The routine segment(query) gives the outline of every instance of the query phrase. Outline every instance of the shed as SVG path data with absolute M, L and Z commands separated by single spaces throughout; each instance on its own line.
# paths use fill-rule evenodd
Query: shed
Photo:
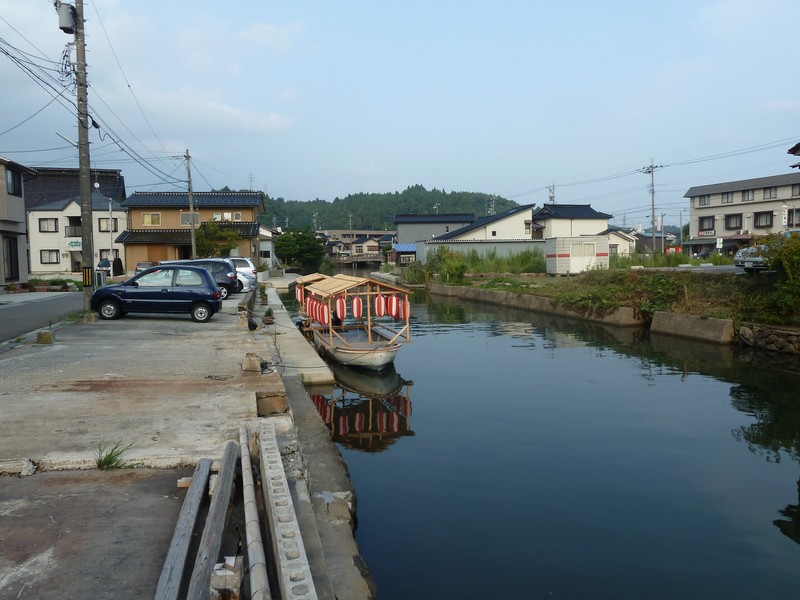
M 609 269 L 609 241 L 607 236 L 578 236 L 574 237 L 554 237 L 545 239 L 546 274 L 557 275 L 574 274 L 593 269 Z

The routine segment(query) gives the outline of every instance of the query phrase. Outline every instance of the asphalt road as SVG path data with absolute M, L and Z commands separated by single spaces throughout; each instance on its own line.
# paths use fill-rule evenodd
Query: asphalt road
M 0 342 L 12 340 L 21 335 L 43 328 L 60 321 L 70 314 L 83 310 L 83 293 L 61 293 L 35 300 L 22 302 L 3 302 L 4 296 L 0 296 Z

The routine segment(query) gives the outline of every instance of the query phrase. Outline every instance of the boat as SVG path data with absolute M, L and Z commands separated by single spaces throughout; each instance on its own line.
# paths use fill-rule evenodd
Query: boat
M 332 276 L 315 273 L 296 279 L 295 295 L 300 305 L 300 329 L 321 355 L 335 363 L 375 371 L 379 371 L 392 364 L 398 352 L 404 344 L 411 341 L 409 323 L 411 308 L 409 298 L 411 291 L 400 286 L 372 278 L 356 277 L 339 274 Z

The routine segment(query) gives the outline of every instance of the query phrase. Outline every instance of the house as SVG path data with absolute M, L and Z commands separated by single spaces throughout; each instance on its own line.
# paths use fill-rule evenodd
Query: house
M 683 196 L 690 199 L 690 239 L 682 243 L 696 253 L 710 252 L 720 248 L 733 249 L 749 245 L 755 236 L 766 234 L 800 230 L 800 172 L 692 187 Z
M 34 174 L 33 170 L 0 156 L 0 172 L 2 172 L 2 182 L 0 189 L 0 284 L 27 282 L 28 268 L 26 223 L 23 179 Z
M 29 235 L 30 261 L 30 274 L 40 274 L 58 272 L 80 272 L 83 260 L 82 247 L 82 211 L 80 195 L 47 203 L 40 204 L 28 212 L 27 222 Z M 124 247 L 113 239 L 127 227 L 127 214 L 120 203 L 102 195 L 98 191 L 91 194 L 93 226 L 92 242 L 94 253 L 92 261 L 94 266 L 102 259 L 108 259 L 113 262 L 114 258 L 119 258 L 125 263 Z
M 560 204 L 553 203 L 545 204 L 533 212 L 532 219 L 532 239 L 543 239 L 555 237 L 572 237 L 586 235 L 596 235 L 608 229 L 608 221 L 613 216 L 594 210 L 589 204 Z
M 599 232 L 598 235 L 603 235 L 608 237 L 609 243 L 609 256 L 629 257 L 636 252 L 636 246 L 637 238 L 633 230 L 610 225 L 606 230 Z
M 258 265 L 263 265 L 268 269 L 275 268 L 278 264 L 275 256 L 274 245 L 274 241 L 278 234 L 276 230 L 260 224 L 258 236 L 258 261 L 254 261 Z
M 634 234 L 636 241 L 635 247 L 638 252 L 647 253 L 652 253 L 654 243 L 655 245 L 655 250 L 659 252 L 663 252 L 668 248 L 675 245 L 677 239 L 675 235 L 670 233 L 664 233 L 660 231 L 644 230 L 635 232 Z
M 42 205 L 80 196 L 80 189 L 79 168 L 44 167 L 32 166 L 33 173 L 25 178 L 25 208 L 30 210 Z M 126 198 L 125 181 L 120 169 L 102 169 L 90 168 L 90 176 L 93 192 L 98 192 L 104 196 L 120 202 Z
M 421 240 L 416 243 L 417 260 L 426 262 L 428 253 L 445 246 L 450 247 L 465 254 L 475 251 L 482 256 L 492 253 L 498 256 L 507 256 L 520 253 L 526 250 L 536 248 L 541 249 L 542 241 L 534 242 L 532 236 L 532 214 L 535 204 L 516 207 L 495 215 L 488 215 L 447 233 L 443 233 L 429 240 Z
M 394 221 L 397 229 L 396 244 L 407 244 L 429 239 L 461 228 L 475 222 L 475 214 L 467 213 L 452 213 L 450 214 L 404 214 L 396 215 Z
M 223 227 L 236 231 L 240 237 L 238 245 L 230 254 L 246 257 L 259 257 L 261 250 L 259 237 L 260 229 L 258 219 L 263 210 L 263 195 L 259 192 L 193 192 L 192 198 L 195 215 L 193 220 L 189 210 L 189 197 L 187 192 L 136 192 L 124 201 L 123 205 L 128 211 L 128 228 L 115 240 L 125 246 L 126 270 L 132 271 L 138 261 L 156 261 L 189 258 L 192 250 L 192 227 L 202 228 L 208 222 L 217 221 Z

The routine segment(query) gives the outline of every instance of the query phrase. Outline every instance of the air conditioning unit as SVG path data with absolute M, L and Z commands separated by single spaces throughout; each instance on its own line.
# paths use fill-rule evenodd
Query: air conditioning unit
M 741 235 L 743 234 L 743 230 L 737 230 L 736 233 L 736 235 Z
M 742 230 L 742 234 L 752 234 L 752 231 L 748 229 L 746 230 Z

